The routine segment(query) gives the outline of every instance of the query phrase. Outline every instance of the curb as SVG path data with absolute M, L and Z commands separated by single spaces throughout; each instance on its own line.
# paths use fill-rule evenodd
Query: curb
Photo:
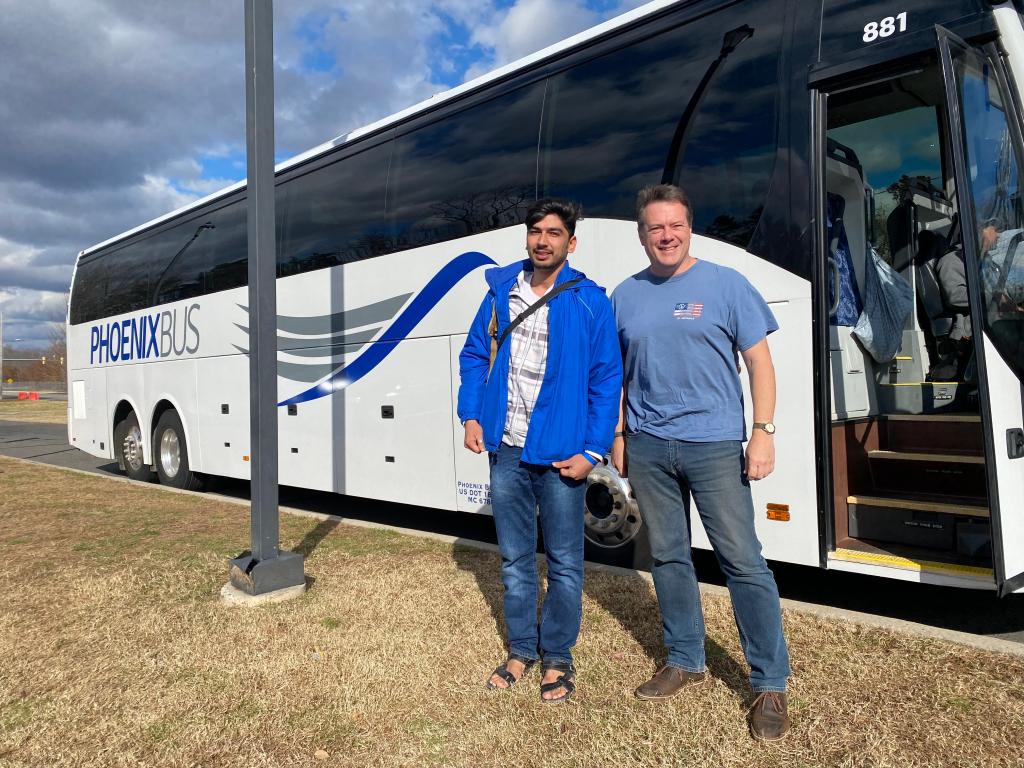
M 865 627 L 881 629 L 928 639 L 949 642 L 986 651 L 1024 657 L 1024 644 L 998 638 L 972 634 L 908 621 L 782 598 L 782 609 L 820 618 L 852 623 Z M 498 547 L 492 544 L 454 536 L 325 514 L 279 505 L 280 513 L 323 521 L 335 521 L 348 526 L 391 531 L 452 545 L 458 545 L 498 554 Z M 59 466 L 22 458 L 4 456 L 9 460 L 35 466 L 42 466 L 54 469 L 165 492 L 201 497 L 246 507 L 250 506 L 250 501 L 214 493 L 181 490 L 157 484 L 132 480 L 126 477 L 106 475 L 91 471 Z M 585 565 L 586 569 L 631 578 L 640 578 L 653 585 L 651 573 L 587 561 Z M 723 586 L 701 583 L 700 588 L 702 594 L 729 598 L 728 589 Z

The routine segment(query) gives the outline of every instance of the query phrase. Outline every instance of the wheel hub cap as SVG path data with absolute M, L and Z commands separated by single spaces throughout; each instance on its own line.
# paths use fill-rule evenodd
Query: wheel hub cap
M 620 476 L 612 467 L 599 465 L 589 474 L 585 497 L 584 528 L 586 537 L 595 545 L 607 548 L 614 548 L 622 546 L 634 538 L 642 526 L 642 521 L 636 501 L 632 494 L 628 481 Z
M 173 429 L 166 429 L 162 434 L 160 440 L 160 462 L 163 472 L 167 477 L 172 478 L 176 476 L 180 468 L 181 460 L 181 454 L 179 438 Z
M 142 467 L 143 459 L 141 444 L 141 433 L 138 426 L 132 426 L 125 436 L 122 446 L 122 453 L 125 465 L 133 471 L 137 471 Z

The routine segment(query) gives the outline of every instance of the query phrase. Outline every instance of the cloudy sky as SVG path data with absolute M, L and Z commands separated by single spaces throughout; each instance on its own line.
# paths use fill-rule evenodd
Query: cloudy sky
M 73 263 L 78 251 L 245 177 L 243 0 L 176 0 L 170 3 L 133 0 L 0 0 L 0 293 L 6 345 L 24 348 L 48 343 L 51 319 L 62 322 Z M 276 155 L 282 160 L 640 5 L 641 0 L 275 0 Z

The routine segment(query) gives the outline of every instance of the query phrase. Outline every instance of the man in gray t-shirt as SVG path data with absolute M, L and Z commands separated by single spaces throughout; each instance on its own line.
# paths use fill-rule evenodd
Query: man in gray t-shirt
M 751 711 L 750 726 L 755 739 L 780 739 L 789 728 L 785 690 L 790 670 L 776 582 L 763 557 L 756 533 L 749 481 L 768 477 L 775 465 L 774 431 L 775 375 L 766 336 L 779 328 L 767 304 L 744 276 L 734 270 L 696 259 L 689 252 L 693 209 L 683 190 L 669 184 L 642 189 L 637 200 L 638 232 L 651 266 L 624 281 L 611 296 L 624 363 L 624 396 L 612 456 L 614 465 L 629 479 L 648 529 L 653 561 L 652 569 L 668 652 L 667 663 L 635 691 L 639 699 L 664 700 L 705 679 L 704 626 L 698 586 L 691 555 L 688 506 L 691 494 L 727 581 L 756 699 Z M 745 455 L 742 443 L 746 438 L 742 390 L 738 373 L 738 356 L 742 356 L 749 373 L 753 415 L 752 431 Z

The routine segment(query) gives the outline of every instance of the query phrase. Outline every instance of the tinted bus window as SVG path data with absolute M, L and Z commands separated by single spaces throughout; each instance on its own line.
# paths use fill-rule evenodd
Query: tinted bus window
M 397 251 L 522 223 L 536 193 L 536 160 L 538 131 L 544 88 L 541 82 L 498 97 L 414 130 L 397 138 L 388 183 L 388 213 L 389 235 Z
M 1009 122 L 1013 115 L 1006 112 L 1009 103 L 987 63 L 970 56 L 961 56 L 954 61 L 962 105 L 970 183 L 976 221 L 964 236 L 976 236 L 979 248 L 983 321 L 989 337 L 1004 360 L 1019 378 L 1024 382 L 1024 208 L 1022 198 L 1019 149 Z
M 147 244 L 151 275 L 151 302 L 155 305 L 193 297 L 246 284 L 247 271 L 246 208 L 243 200 L 219 209 L 203 212 L 152 237 Z
M 160 232 L 148 239 L 145 245 L 150 255 L 153 274 L 151 297 L 153 305 L 201 295 L 203 291 L 202 276 L 205 264 L 195 258 L 203 251 L 194 248 L 196 241 L 207 235 L 207 230 L 201 227 L 202 221 L 180 224 Z
M 580 200 L 587 215 L 633 219 L 635 195 L 639 187 L 660 182 L 664 173 L 687 189 L 694 204 L 695 230 L 744 246 L 749 242 L 762 208 L 775 158 L 781 15 L 771 4 L 742 3 L 579 65 L 550 79 L 545 109 L 541 163 L 542 193 Z M 675 137 L 680 151 L 671 153 Z
M 100 259 L 93 258 L 83 261 L 78 265 L 75 275 L 70 303 L 70 323 L 77 324 L 105 315 L 104 303 L 109 294 L 111 272 L 107 269 L 108 263 Z
M 133 242 L 90 256 L 78 266 L 73 287 L 70 317 L 73 324 L 143 309 L 151 305 L 151 238 Z
M 391 143 L 387 142 L 283 182 L 277 186 L 276 200 L 278 231 L 278 277 L 346 263 L 386 252 L 382 228 L 387 172 Z
M 108 269 L 106 302 L 106 314 L 119 314 L 139 310 L 148 306 L 149 296 L 149 273 L 145 255 L 137 246 L 130 245 L 105 257 L 112 269 Z
M 219 210 L 195 220 L 214 225 L 215 229 L 206 231 L 192 246 L 198 252 L 200 262 L 205 265 L 202 293 L 206 294 L 248 285 L 247 199 L 243 198 Z

